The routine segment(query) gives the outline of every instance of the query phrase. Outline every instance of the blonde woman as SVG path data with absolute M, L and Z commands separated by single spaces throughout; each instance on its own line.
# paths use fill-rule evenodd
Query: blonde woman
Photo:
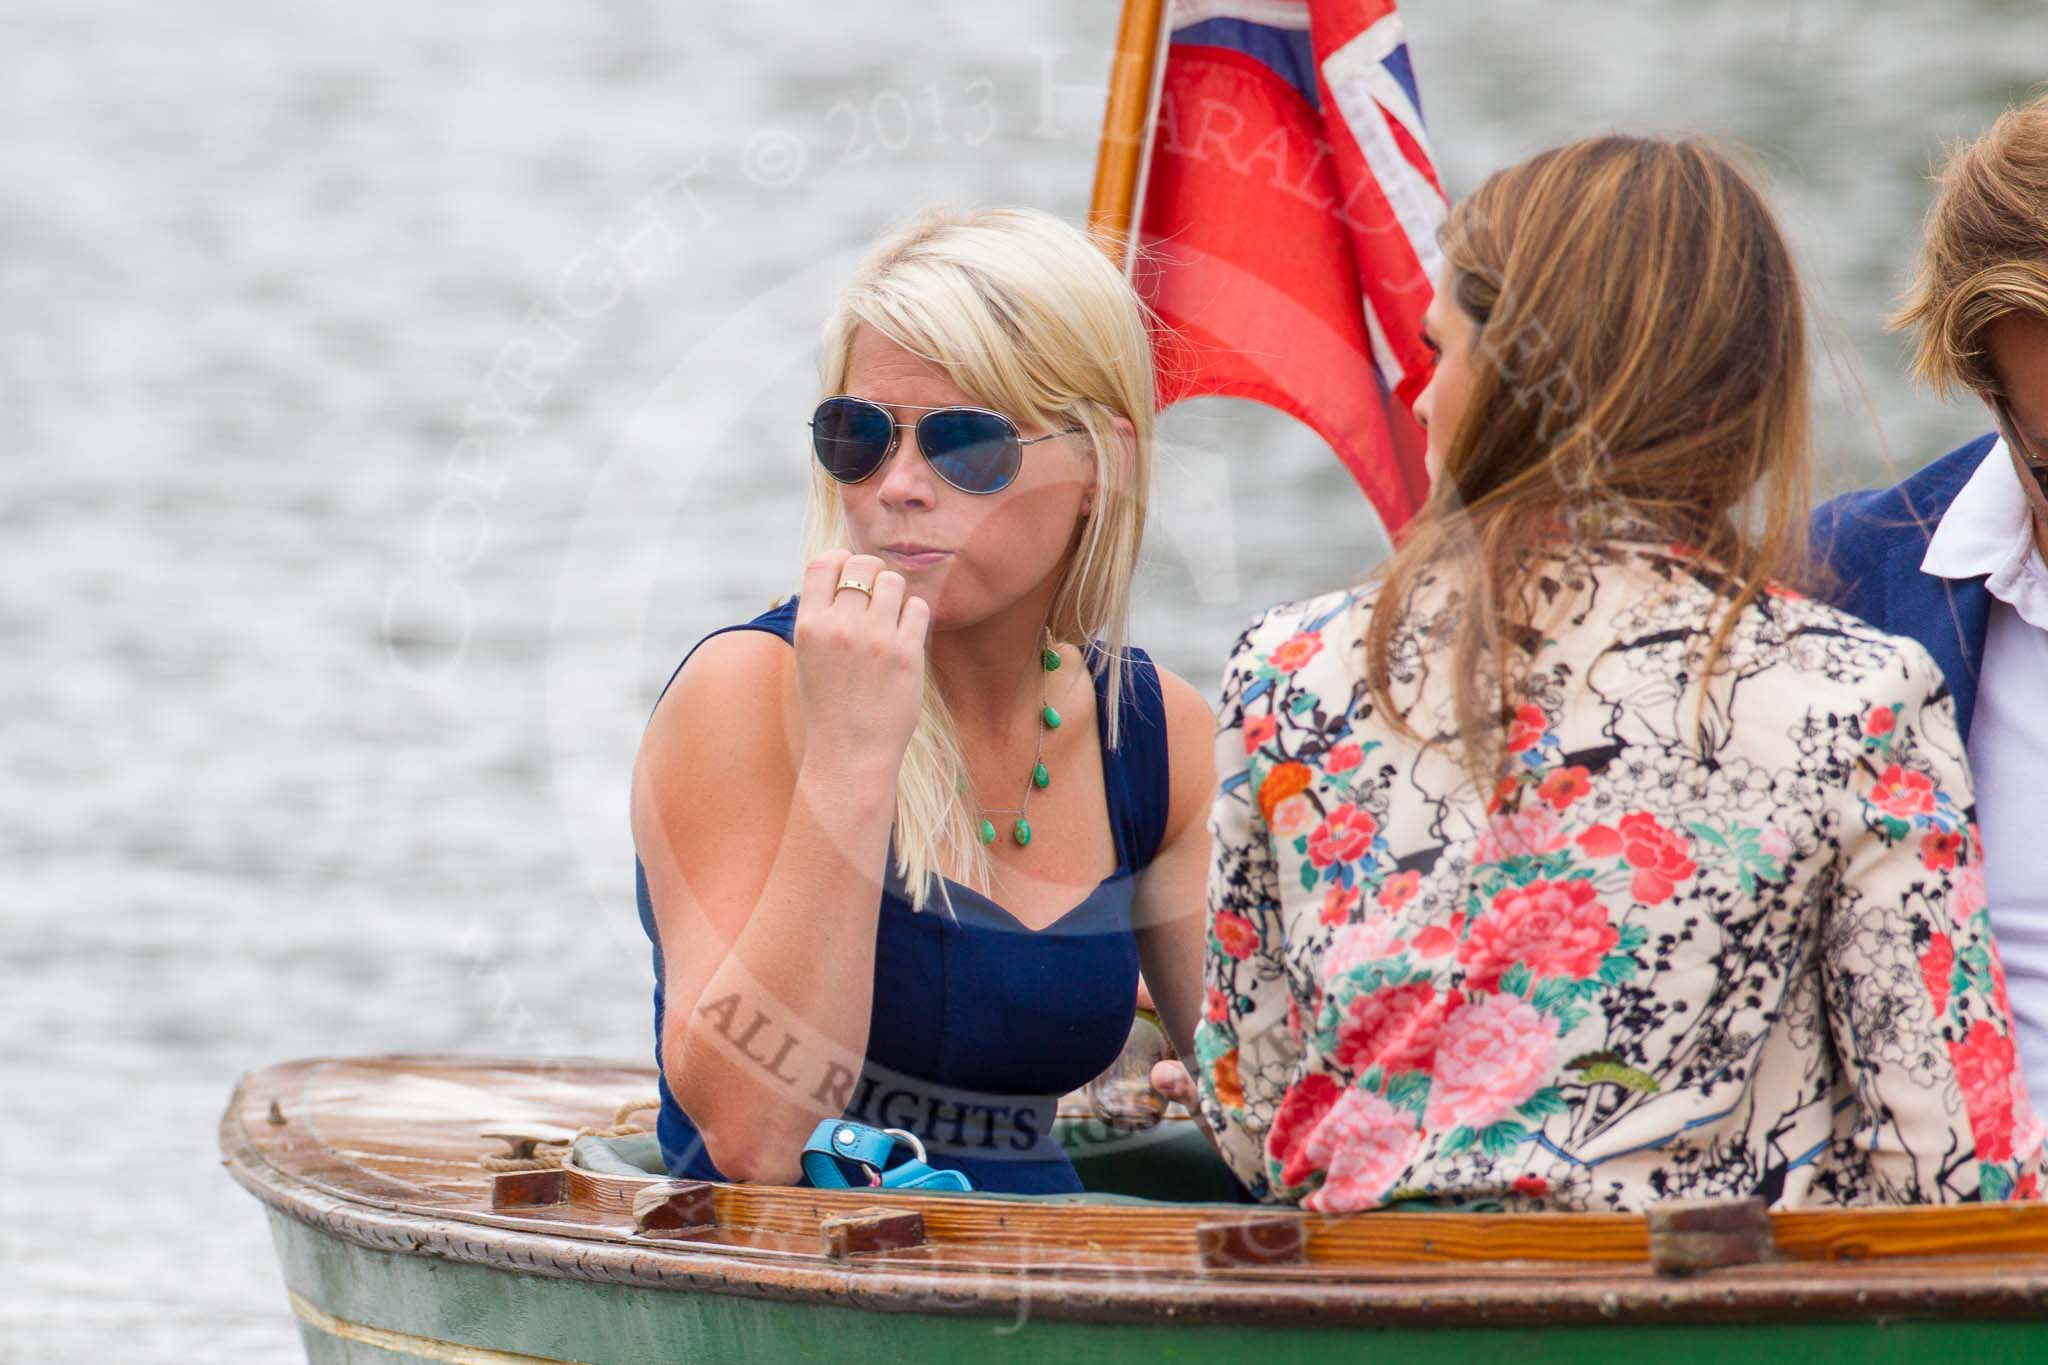
M 1057 1097 L 1108 1067 L 1126 1040 L 1141 966 L 1171 1036 L 1186 1052 L 1198 1003 L 1213 718 L 1200 694 L 1125 642 L 1130 586 L 1145 519 L 1154 393 L 1145 316 L 1130 287 L 1086 235 L 1041 212 L 923 214 L 880 242 L 824 327 L 808 534 L 813 550 L 796 600 L 702 641 L 673 676 L 650 721 L 634 773 L 632 812 L 643 923 L 655 943 L 659 1134 L 668 1170 L 680 1177 L 793 1183 L 814 1132 L 853 1140 L 842 1119 L 896 1132 L 897 1156 L 966 1175 L 976 1189 L 1048 1194 L 1081 1188 L 1051 1129 Z M 868 1151 L 850 1177 L 880 1182 L 890 1171 Z
M 1200 1099 L 1230 1164 L 1263 1197 L 1338 1213 L 1416 1197 L 1629 1212 L 1664 1197 L 1757 1195 L 1777 1206 L 2037 1198 L 2044 1142 L 2013 1057 L 2013 1022 L 1986 913 L 1971 788 L 1949 691 L 1928 651 L 1783 587 L 1801 573 L 1810 463 L 1806 336 L 1792 257 L 1761 195 L 1723 156 L 1699 142 L 1606 137 L 1551 150 L 1491 177 L 1449 217 L 1444 273 L 1425 321 L 1439 369 L 1417 404 L 1436 476 L 1430 500 L 1388 566 L 1362 587 L 1272 609 L 1240 641 L 1224 679 L 1207 1011 L 1198 1037 Z

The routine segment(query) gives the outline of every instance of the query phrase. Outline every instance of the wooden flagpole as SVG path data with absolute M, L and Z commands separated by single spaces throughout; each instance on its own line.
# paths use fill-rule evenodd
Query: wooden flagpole
M 1158 92 L 1164 69 L 1170 0 L 1125 0 L 1117 35 L 1088 222 L 1090 229 L 1128 274 L 1131 268 L 1150 152 Z

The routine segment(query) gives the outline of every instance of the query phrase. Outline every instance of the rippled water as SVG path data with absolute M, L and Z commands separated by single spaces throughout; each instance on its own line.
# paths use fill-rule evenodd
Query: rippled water
M 402 1050 L 645 1053 L 647 962 L 631 908 L 623 780 L 645 706 L 689 641 L 788 590 L 814 329 L 850 251 L 905 209 L 939 198 L 1084 210 L 1114 6 L 1070 0 L 1024 6 L 536 4 L 449 5 L 13 0 L 0 57 L 0 687 L 0 897 L 12 1175 L 0 1205 L 0 1360 L 293 1361 L 300 1351 L 258 1208 L 216 1168 L 215 1118 L 240 1071 L 289 1056 Z M 1909 393 L 1877 320 L 1902 277 L 1937 142 L 1974 131 L 2042 74 L 2048 15 L 2035 3 L 1593 6 L 1437 2 L 1407 15 L 1438 152 L 1455 189 L 1525 150 L 1602 127 L 1704 127 L 1749 141 L 1769 165 L 1851 386 L 1824 410 L 1829 486 L 1874 482 L 1973 433 L 1974 419 Z M 1205 687 L 1236 628 L 1260 605 L 1338 582 L 1370 564 L 1384 542 L 1336 464 L 1284 418 L 1214 402 L 1176 411 L 1138 637 Z M 23 1178 L 24 1156 L 65 1171 L 61 1181 Z

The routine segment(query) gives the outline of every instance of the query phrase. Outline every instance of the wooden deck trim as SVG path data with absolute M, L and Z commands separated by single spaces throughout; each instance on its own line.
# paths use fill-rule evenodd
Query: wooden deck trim
M 232 1175 L 272 1209 L 362 1247 L 468 1261 L 512 1271 L 666 1289 L 718 1292 L 900 1312 L 1018 1314 L 1097 1321 L 1150 1321 L 1168 1305 L 1181 1320 L 1248 1322 L 1318 1321 L 1383 1326 L 1710 1322 L 2048 1316 L 2048 1209 L 2026 1206 L 1777 1214 L 1772 1225 L 1782 1260 L 1675 1281 L 1651 1273 L 1646 1219 L 1616 1215 L 1376 1215 L 1340 1218 L 1246 1209 L 1264 1219 L 1295 1220 L 1305 1233 L 1306 1263 L 1197 1270 L 1195 1226 L 1219 1220 L 1217 1209 L 1048 1206 L 927 1196 L 917 1200 L 929 1244 L 835 1266 L 818 1254 L 820 1221 L 874 1205 L 874 1192 L 713 1187 L 718 1226 L 702 1238 L 635 1239 L 628 1208 L 563 1205 L 522 1215 L 488 1213 L 488 1177 L 480 1170 L 465 1188 L 406 1184 L 341 1160 L 321 1146 L 291 1103 L 289 1079 L 303 1062 L 246 1077 L 221 1119 L 222 1152 Z M 483 1058 L 385 1058 L 396 1067 L 518 1068 L 519 1061 Z M 286 1124 L 268 1122 L 266 1103 L 284 1091 Z M 1823 1267 L 1810 1263 L 1844 1256 L 1867 1258 Z M 1972 1255 L 1940 1259 L 1940 1252 L 1967 1246 Z
M 1650 1260 L 1648 1222 L 1640 1215 L 1559 1213 L 1486 1215 L 1413 1213 L 1334 1216 L 1248 1206 L 1242 1212 L 1302 1219 L 1307 1261 L 1322 1265 L 1535 1262 L 1636 1265 Z M 1959 1252 L 2048 1256 L 2048 1203 L 1780 1212 L 1770 1216 L 1778 1259 L 1824 1261 L 1938 1257 Z M 267 1155 L 279 1154 L 296 1179 L 345 1199 L 393 1209 L 434 1209 L 488 1226 L 561 1229 L 560 1219 L 487 1213 L 488 1194 L 397 1180 L 317 1144 L 293 1143 L 294 1125 L 272 1125 L 256 1110 L 323 1066 L 388 1064 L 414 1069 L 442 1067 L 460 1071 L 537 1069 L 531 1058 L 392 1056 L 356 1059 L 308 1059 L 251 1075 L 229 1110 L 242 1112 L 242 1136 Z M 1120 1253 L 1180 1258 L 1193 1254 L 1196 1225 L 1220 1217 L 1217 1209 L 1122 1206 L 1049 1206 L 929 1195 L 918 1200 L 934 1241 L 1043 1246 L 1079 1237 Z M 819 1220 L 869 1204 L 863 1193 L 730 1185 L 714 1187 L 720 1224 L 810 1240 Z M 570 1170 L 568 1202 L 590 1214 L 630 1215 L 632 1196 L 642 1182 Z M 547 1068 L 570 1074 L 582 1068 L 620 1073 L 622 1089 L 651 1084 L 651 1069 L 592 1059 L 550 1059 Z M 603 1237 L 603 1230 L 589 1225 L 575 1235 Z

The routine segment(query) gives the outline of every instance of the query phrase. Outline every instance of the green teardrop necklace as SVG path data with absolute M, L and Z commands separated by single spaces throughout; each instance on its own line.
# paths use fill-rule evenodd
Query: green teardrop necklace
M 1047 628 L 1040 653 L 1041 701 L 1034 764 L 1024 790 L 1022 804 L 1016 808 L 988 808 L 975 804 L 980 814 L 978 837 L 982 845 L 992 845 L 997 837 L 997 827 L 990 817 L 995 814 L 1016 816 L 1011 828 L 1011 838 L 1018 847 L 1027 847 L 1033 840 L 1033 831 L 1028 819 L 1028 805 L 1033 792 L 1050 786 L 1051 777 L 1044 760 L 1044 743 L 1046 735 L 1062 725 L 1062 716 L 1048 701 L 1046 686 L 1049 676 L 1061 667 L 1062 660 Z M 958 784 L 961 795 L 968 793 L 964 775 Z

